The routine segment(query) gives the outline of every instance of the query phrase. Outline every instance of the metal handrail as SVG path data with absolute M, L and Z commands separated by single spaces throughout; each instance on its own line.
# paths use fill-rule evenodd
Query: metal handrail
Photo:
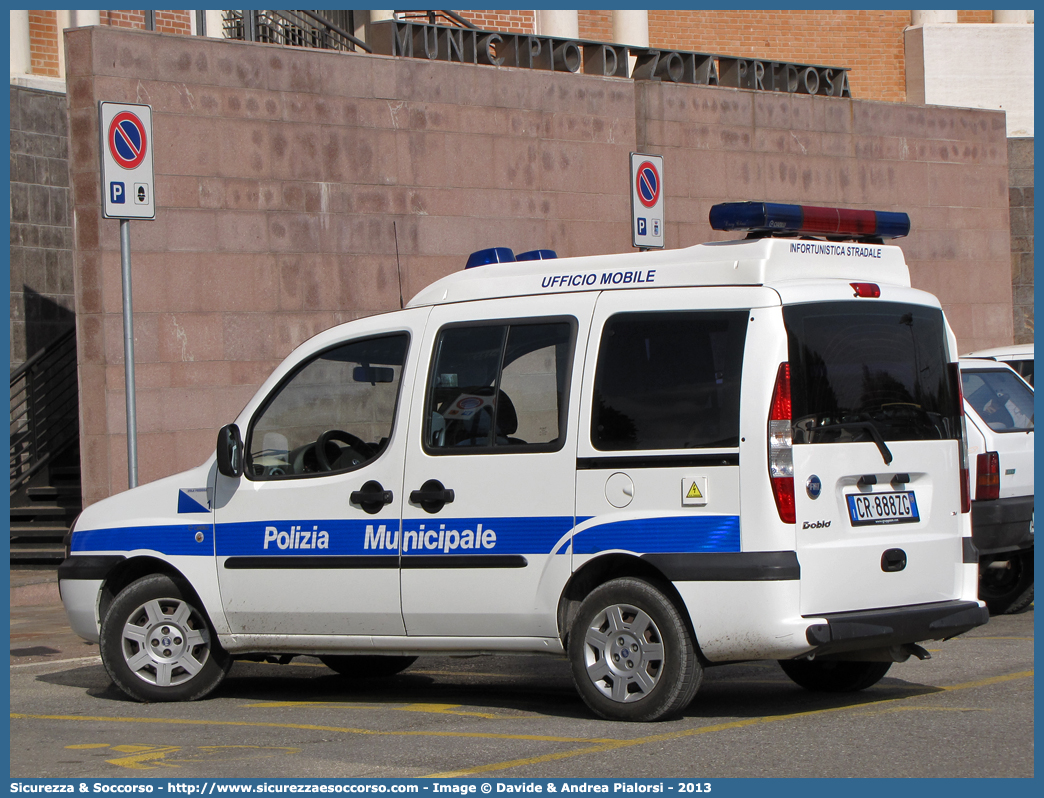
M 451 10 L 401 10 L 393 12 L 397 19 L 401 19 L 407 21 L 412 19 L 425 18 L 433 25 L 438 23 L 438 17 L 443 17 L 461 27 L 469 29 L 478 29 L 478 27 L 465 18 Z
M 229 38 L 296 46 L 350 51 L 357 48 L 369 53 L 373 49 L 360 39 L 315 11 L 305 10 L 234 10 L 226 12 L 224 29 Z
M 11 374 L 10 459 L 10 485 L 11 495 L 69 446 L 78 439 L 78 396 L 75 328 L 71 328 L 32 356 Z

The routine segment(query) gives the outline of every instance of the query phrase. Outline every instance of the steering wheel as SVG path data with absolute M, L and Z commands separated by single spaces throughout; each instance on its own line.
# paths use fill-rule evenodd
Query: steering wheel
M 345 443 L 359 456 L 359 460 L 353 457 L 352 465 L 356 465 L 364 460 L 372 458 L 375 454 L 374 448 L 356 436 L 343 430 L 333 429 L 326 431 L 319 436 L 314 445 L 315 454 L 321 471 L 332 471 L 336 462 L 340 460 L 341 453 L 336 454 L 333 464 L 327 454 L 327 445 L 335 440 Z

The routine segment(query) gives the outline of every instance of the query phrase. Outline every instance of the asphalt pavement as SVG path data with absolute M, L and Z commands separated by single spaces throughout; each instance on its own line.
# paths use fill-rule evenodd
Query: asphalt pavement
M 757 662 L 710 668 L 692 705 L 679 719 L 657 724 L 610 723 L 594 718 L 578 698 L 565 660 L 533 657 L 422 658 L 396 678 L 345 680 L 311 658 L 296 658 L 291 665 L 238 662 L 212 698 L 192 703 L 143 705 L 127 699 L 109 681 L 94 646 L 81 640 L 67 628 L 53 569 L 11 571 L 11 668 L 10 769 L 13 778 L 320 778 L 324 777 L 547 778 L 910 777 L 1029 777 L 1033 776 L 1034 612 L 999 617 L 955 640 L 926 643 L 932 659 L 895 664 L 881 683 L 854 695 L 809 694 L 789 681 L 774 662 Z

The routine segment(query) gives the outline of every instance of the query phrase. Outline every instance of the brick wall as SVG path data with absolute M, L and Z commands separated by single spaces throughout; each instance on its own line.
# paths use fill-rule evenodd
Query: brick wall
M 523 33 L 531 33 L 535 28 L 535 13 L 531 10 L 466 10 L 456 12 L 470 21 L 481 29 Z
M 55 11 L 29 10 L 31 70 L 34 74 L 52 77 L 58 77 L 58 64 L 57 24 Z
M 1010 177 L 1011 259 L 1011 274 L 1014 320 L 1014 343 L 1034 343 L 1034 139 L 1009 139 L 1008 146 Z
M 665 156 L 666 245 L 675 248 L 722 236 L 709 230 L 706 211 L 713 202 L 756 198 L 907 210 L 915 232 L 901 243 L 911 264 L 914 284 L 940 294 L 964 351 L 1012 340 L 1007 147 L 1002 112 L 925 107 L 681 85 L 649 84 L 587 76 L 316 51 L 100 27 L 69 33 L 70 143 L 76 223 L 76 298 L 85 504 L 127 485 L 118 222 L 100 218 L 96 101 L 150 99 L 153 108 L 157 219 L 132 223 L 140 479 L 147 482 L 202 462 L 213 449 L 215 431 L 233 418 L 277 362 L 307 337 L 338 322 L 398 307 L 400 288 L 406 299 L 444 274 L 459 270 L 470 251 L 490 246 L 555 249 L 563 256 L 630 251 L 628 152 L 648 148 Z
M 57 16 L 55 11 L 29 10 L 31 68 L 32 74 L 52 77 L 59 77 Z M 156 32 L 186 34 L 191 34 L 191 11 L 181 10 L 172 10 L 164 11 L 156 10 Z M 99 15 L 99 24 L 108 26 L 135 29 L 145 29 L 145 12 L 141 10 L 100 10 Z
M 856 98 L 900 102 L 905 101 L 905 65 L 902 30 L 910 24 L 910 11 L 841 11 L 819 10 L 762 11 L 757 10 L 704 11 L 673 10 L 649 12 L 649 30 L 651 45 L 739 56 L 754 56 L 764 59 L 848 67 L 852 96 Z
M 11 229 L 10 234 L 10 318 L 11 364 L 12 370 L 74 323 L 74 302 L 68 159 L 68 134 L 65 95 L 12 86 L 10 90 L 11 139 L 10 174 Z
M 580 10 L 578 16 L 579 34 L 580 38 L 598 41 L 613 42 L 612 11 Z

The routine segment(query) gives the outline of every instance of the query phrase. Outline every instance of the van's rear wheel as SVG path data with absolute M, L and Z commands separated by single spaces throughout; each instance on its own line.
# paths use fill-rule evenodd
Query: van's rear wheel
M 979 597 L 986 603 L 991 615 L 1013 614 L 1027 609 L 1033 601 L 1034 593 L 1033 549 L 1012 554 L 1009 558 L 980 563 L 979 572 Z
M 779 661 L 781 668 L 790 679 L 800 686 L 810 691 L 839 693 L 860 691 L 874 685 L 882 679 L 891 667 L 892 662 L 874 662 L 801 659 Z
M 109 607 L 102 622 L 100 634 L 100 652 L 103 664 L 113 682 L 125 693 L 135 699 L 146 702 L 196 700 L 207 695 L 222 681 L 231 665 L 231 659 L 220 646 L 204 614 L 186 590 L 167 575 L 153 574 L 135 581 L 117 595 Z
M 322 663 L 343 676 L 358 678 L 375 678 L 392 676 L 406 669 L 416 661 L 417 656 L 353 655 L 326 655 L 318 657 Z
M 568 652 L 575 683 L 582 698 L 592 711 L 605 719 L 631 721 L 653 721 L 667 718 L 682 711 L 690 703 L 702 680 L 702 671 L 692 638 L 681 615 L 673 603 L 651 584 L 637 578 L 619 578 L 606 583 L 592 591 L 582 603 L 569 634 Z

